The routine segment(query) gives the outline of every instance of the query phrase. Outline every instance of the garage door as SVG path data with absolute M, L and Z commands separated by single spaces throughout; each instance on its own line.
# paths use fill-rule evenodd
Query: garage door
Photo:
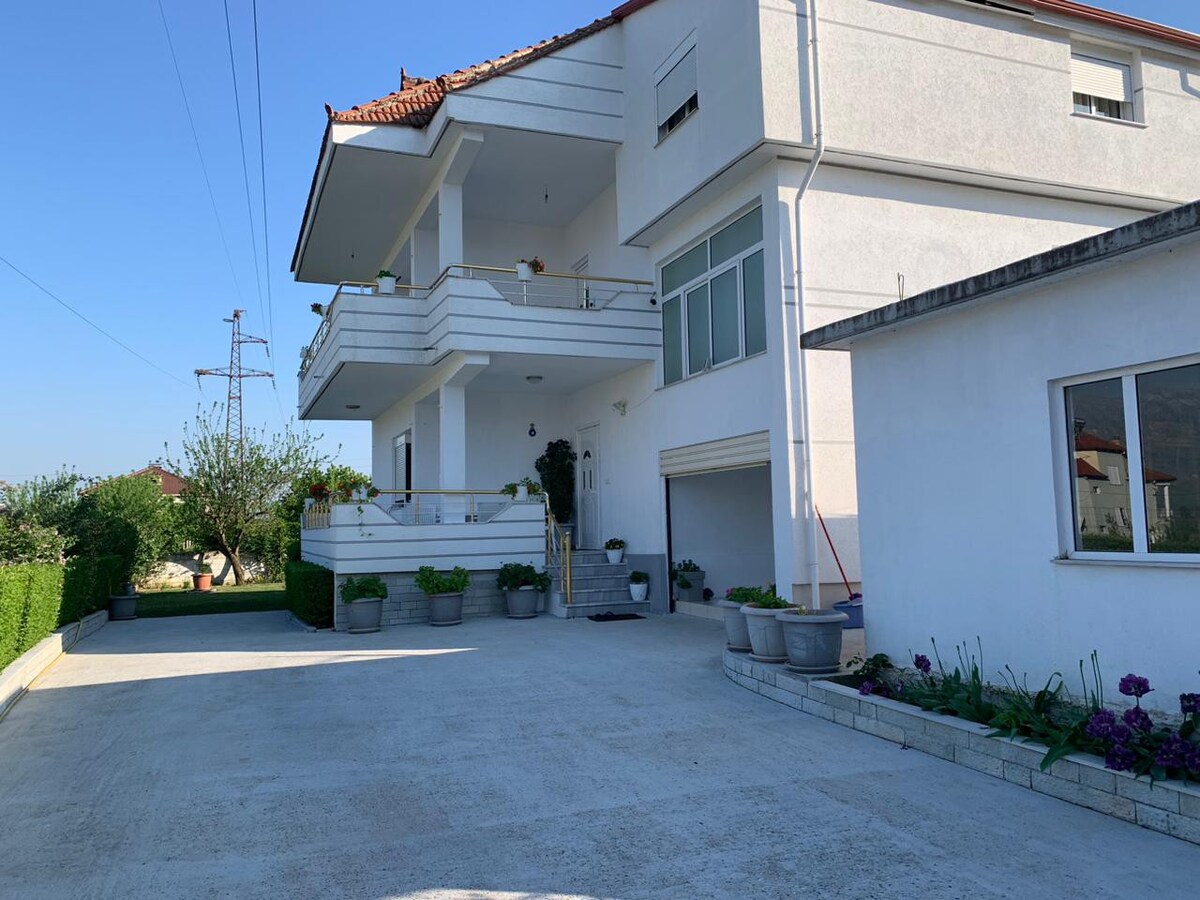
M 752 434 L 660 451 L 660 474 L 669 477 L 690 475 L 769 464 L 769 433 L 764 431 Z

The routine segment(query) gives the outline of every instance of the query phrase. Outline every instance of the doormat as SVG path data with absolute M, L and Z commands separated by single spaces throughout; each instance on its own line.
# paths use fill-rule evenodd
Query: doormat
M 644 619 L 645 617 L 639 614 L 631 613 L 618 614 L 616 613 L 609 612 L 586 617 L 593 622 L 611 622 L 631 620 Z

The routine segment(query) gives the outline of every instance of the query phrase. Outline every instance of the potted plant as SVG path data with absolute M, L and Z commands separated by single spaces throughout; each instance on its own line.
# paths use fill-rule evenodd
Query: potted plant
M 323 304 L 314 302 L 310 305 L 310 309 L 313 313 L 318 315 L 324 318 L 325 312 L 325 308 Z
M 788 658 L 783 636 L 782 624 L 777 618 L 777 612 L 791 608 L 789 604 L 772 592 L 763 592 L 759 596 L 742 606 L 741 613 L 745 617 L 751 648 L 750 657 L 757 661 L 771 663 L 784 663 Z
M 566 529 L 573 518 L 575 499 L 575 464 L 577 456 L 569 441 L 562 439 L 548 442 L 545 452 L 535 462 L 535 467 L 539 475 L 544 492 L 547 494 L 551 511 L 556 521 Z
M 503 565 L 498 573 L 497 586 L 505 595 L 509 618 L 523 619 L 536 617 L 538 612 L 539 596 L 549 590 L 551 582 L 550 576 L 544 572 L 538 572 L 533 565 L 511 562 Z
M 309 490 L 310 498 L 318 502 L 322 502 L 326 501 L 330 498 L 331 494 L 330 488 L 323 482 L 317 482 L 309 486 Z
M 544 263 L 539 257 L 535 256 L 531 260 L 521 259 L 515 264 L 518 280 L 524 282 L 532 281 L 533 275 L 543 273 L 545 269 Z
M 633 571 L 629 577 L 629 583 L 631 598 L 634 602 L 642 602 L 647 599 L 649 584 L 649 577 L 648 573 L 640 571 Z
M 430 615 L 430 624 L 434 626 L 448 626 L 462 624 L 462 616 L 463 594 L 470 584 L 470 573 L 462 567 L 455 567 L 451 572 L 440 572 L 429 566 L 421 566 L 415 577 L 416 587 L 425 593 L 429 599 Z
M 115 621 L 132 620 L 137 618 L 137 594 L 134 584 L 127 582 L 122 585 L 122 594 L 111 594 L 109 598 L 109 619 Z
M 789 670 L 803 674 L 830 674 L 839 671 L 842 647 L 843 627 L 849 618 L 844 612 L 818 610 L 809 612 L 803 606 L 779 611 L 775 619 L 781 624 Z
M 526 476 L 519 482 L 508 483 L 502 488 L 500 492 L 512 498 L 516 502 L 527 502 L 531 497 L 540 494 L 542 490 L 541 485 Z
M 208 592 L 212 590 L 212 570 L 210 565 L 205 562 L 200 562 L 197 572 L 192 575 L 192 582 L 193 590 L 199 592 Z
M 679 599 L 688 602 L 701 602 L 704 598 L 704 594 L 706 573 L 691 559 L 684 559 L 673 568 L 672 577 L 678 590 Z
M 369 575 L 358 578 L 350 577 L 341 585 L 341 598 L 343 603 L 347 605 L 347 631 L 353 635 L 380 631 L 383 600 L 387 598 L 388 592 L 385 583 L 377 576 Z
M 607 559 L 610 564 L 618 564 L 622 561 L 624 549 L 627 543 L 622 539 L 618 538 L 612 538 L 605 542 L 604 548 L 606 552 Z
M 746 616 L 741 612 L 741 608 L 748 603 L 761 599 L 767 593 L 760 587 L 735 587 L 727 590 L 724 598 L 717 602 L 717 607 L 722 608 L 727 640 L 727 648 L 736 652 L 748 653 L 752 650 Z
M 377 292 L 380 294 L 394 294 L 396 287 L 396 276 L 388 270 L 384 269 L 378 272 L 376 277 L 377 281 Z

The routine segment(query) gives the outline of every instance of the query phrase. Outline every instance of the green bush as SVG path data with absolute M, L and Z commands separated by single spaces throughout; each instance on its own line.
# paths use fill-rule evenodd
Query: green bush
M 120 588 L 123 562 L 120 556 L 100 556 L 96 557 L 76 557 L 69 560 L 65 566 L 59 625 L 77 621 L 107 606 L 109 596 Z
M 347 578 L 341 589 L 342 603 L 350 603 L 362 599 L 386 599 L 389 595 L 384 581 L 377 576 L 370 575 L 357 578 Z
M 0 669 L 5 666 L 51 633 L 58 626 L 63 587 L 63 566 L 50 564 L 28 564 L 24 565 L 0 567 Z
M 285 589 L 289 609 L 298 619 L 318 628 L 333 627 L 334 575 L 332 571 L 316 564 L 300 561 L 289 561 L 285 568 Z
M 470 573 L 462 567 L 456 567 L 449 572 L 440 572 L 429 566 L 421 566 L 414 580 L 416 587 L 429 596 L 460 593 L 464 592 L 470 585 Z

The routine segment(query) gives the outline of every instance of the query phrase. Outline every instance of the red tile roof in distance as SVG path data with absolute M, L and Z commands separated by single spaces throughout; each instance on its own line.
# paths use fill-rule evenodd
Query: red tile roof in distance
M 1096 480 L 1107 480 L 1107 476 L 1102 473 L 1097 469 L 1085 460 L 1077 457 L 1076 462 L 1077 477 Z
M 330 120 L 335 123 L 400 125 L 421 128 L 427 126 L 448 94 L 508 72 L 561 49 L 613 25 L 656 0 L 628 0 L 606 16 L 567 34 L 554 37 L 490 60 L 432 79 L 411 77 L 402 71 L 400 90 L 344 111 L 336 111 L 326 104 L 326 111 Z M 1200 50 L 1200 35 L 1067 0 L 1014 0 L 1017 4 L 1034 10 L 1059 14 L 1140 34 L 1146 37 Z
M 157 465 L 151 465 L 125 477 L 133 477 L 149 475 L 158 479 L 164 496 L 179 496 L 186 484 L 184 480 L 175 474 Z
M 1086 432 L 1081 432 L 1075 438 L 1075 450 L 1080 451 L 1097 451 L 1124 454 L 1126 450 L 1125 446 L 1120 442 L 1101 438 L 1096 435 Z

